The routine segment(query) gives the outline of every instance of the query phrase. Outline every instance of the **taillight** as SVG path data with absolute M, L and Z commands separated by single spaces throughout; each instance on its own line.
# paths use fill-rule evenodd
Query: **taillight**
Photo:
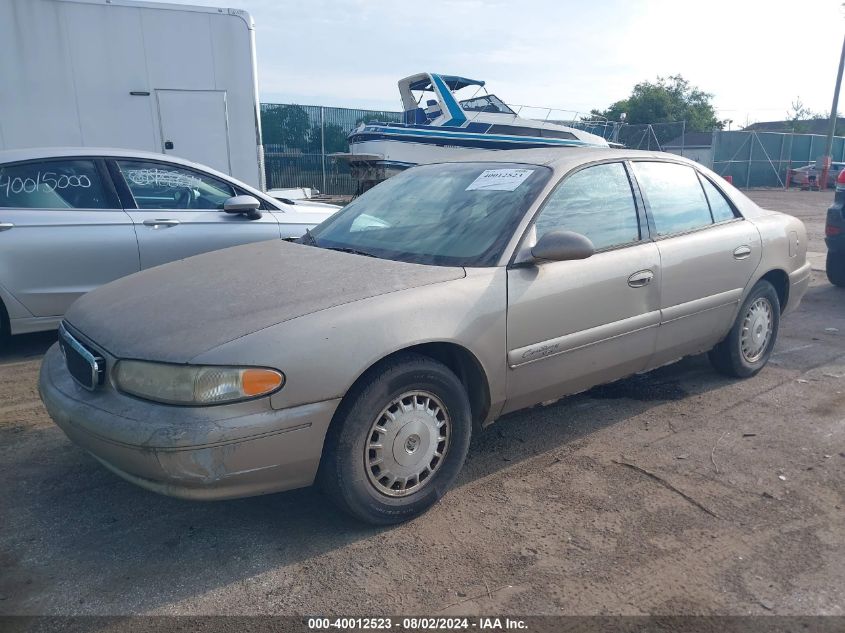
M 845 168 L 839 174 L 836 180 L 836 191 L 845 191 Z
M 842 232 L 842 228 L 838 226 L 828 224 L 825 228 L 825 236 L 830 237 L 840 235 Z

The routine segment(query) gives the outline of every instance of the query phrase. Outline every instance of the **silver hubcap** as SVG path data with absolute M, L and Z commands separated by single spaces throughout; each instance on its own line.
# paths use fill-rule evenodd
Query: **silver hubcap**
M 765 352 L 771 337 L 773 324 L 773 316 L 771 303 L 761 296 L 750 305 L 743 319 L 740 341 L 742 355 L 747 362 L 753 363 L 759 360 Z
M 370 428 L 364 456 L 365 466 L 369 480 L 378 491 L 388 496 L 399 497 L 411 494 L 425 486 L 442 464 L 449 446 L 451 422 L 445 407 L 437 397 L 426 391 L 411 391 L 400 395 L 381 411 Z

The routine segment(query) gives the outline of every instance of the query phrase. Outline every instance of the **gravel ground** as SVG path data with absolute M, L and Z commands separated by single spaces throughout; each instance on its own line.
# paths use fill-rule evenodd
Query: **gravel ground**
M 845 614 L 845 290 L 834 289 L 818 271 L 801 308 L 784 320 L 776 352 L 770 366 L 750 381 L 732 381 L 716 375 L 701 356 L 549 405 L 509 415 L 475 439 L 459 483 L 431 512 L 407 524 L 387 529 L 367 528 L 336 512 L 317 492 L 305 490 L 252 499 L 211 503 L 180 501 L 145 492 L 115 477 L 70 442 L 49 420 L 35 392 L 39 362 L 54 335 L 20 336 L 0 358 L 0 590 L 0 614 L 493 614 Z M 762 205 L 798 215 L 808 223 L 812 251 L 823 254 L 823 215 L 831 193 L 764 191 L 751 193 Z
M 823 268 L 824 256 L 826 249 L 824 242 L 824 230 L 826 211 L 833 199 L 833 192 L 829 190 L 825 191 L 801 191 L 797 189 L 784 190 L 780 189 L 761 189 L 745 191 L 756 203 L 765 208 L 779 211 L 793 215 L 802 219 L 807 229 L 808 237 L 808 250 L 811 254 L 814 264 L 819 263 L 818 268 Z

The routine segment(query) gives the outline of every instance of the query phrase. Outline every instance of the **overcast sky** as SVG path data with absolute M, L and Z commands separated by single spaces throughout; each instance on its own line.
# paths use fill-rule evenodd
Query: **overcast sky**
M 829 111 L 845 26 L 841 0 L 674 0 L 427 0 L 423 1 L 379 0 L 187 0 L 193 4 L 236 7 L 249 11 L 255 19 L 261 101 L 400 110 L 396 81 L 402 77 L 425 70 L 486 80 L 488 90 L 512 104 L 537 105 L 585 112 L 628 96 L 634 83 L 679 73 L 699 87 L 713 94 L 720 118 L 733 118 L 735 128 L 755 121 L 783 119 L 796 96 L 815 111 Z

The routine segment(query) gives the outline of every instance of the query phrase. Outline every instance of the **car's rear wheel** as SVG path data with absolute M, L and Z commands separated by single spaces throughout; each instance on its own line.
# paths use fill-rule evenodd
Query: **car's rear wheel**
M 826 258 L 826 271 L 827 277 L 831 284 L 841 287 L 845 287 L 845 252 L 840 252 L 828 251 Z
M 323 489 L 340 507 L 363 521 L 375 524 L 392 524 L 410 519 L 424 512 L 443 496 L 454 481 L 462 466 L 469 446 L 471 431 L 471 417 L 469 401 L 462 383 L 445 365 L 427 357 L 411 353 L 400 355 L 371 370 L 344 400 L 328 433 L 318 479 Z
M 709 352 L 709 359 L 717 371 L 726 375 L 743 378 L 755 375 L 767 364 L 776 340 L 779 326 L 780 302 L 775 288 L 768 281 L 760 280 L 752 289 L 740 308 L 737 318 L 727 337 Z

